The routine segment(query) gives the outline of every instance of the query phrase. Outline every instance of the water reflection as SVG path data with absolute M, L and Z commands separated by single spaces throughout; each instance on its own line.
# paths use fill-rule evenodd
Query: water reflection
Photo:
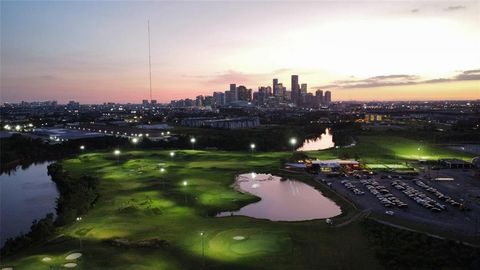
M 55 213 L 56 199 L 58 196 L 58 192 L 54 183 L 47 174 L 47 166 L 52 162 L 46 162 L 27 166 L 23 166 L 4 174 L 0 175 L 0 245 L 3 245 L 7 238 L 14 237 L 29 231 L 33 220 L 43 218 L 48 213 Z
M 307 140 L 304 141 L 302 146 L 301 147 L 296 150 L 298 151 L 309 151 L 322 150 L 326 149 L 333 148 L 335 145 L 333 141 L 333 136 L 330 129 L 326 128 L 324 134 L 323 132 L 320 136 L 313 139 Z
M 299 181 L 293 180 L 283 180 L 279 177 L 268 174 L 252 174 L 240 174 L 237 179 L 236 184 L 241 191 L 249 193 L 261 198 L 260 201 L 248 205 L 235 212 L 222 212 L 216 216 L 222 217 L 234 215 L 240 215 L 277 221 L 297 221 L 328 218 L 341 214 L 341 209 L 337 204 L 328 198 L 322 195 L 322 193 L 311 186 Z

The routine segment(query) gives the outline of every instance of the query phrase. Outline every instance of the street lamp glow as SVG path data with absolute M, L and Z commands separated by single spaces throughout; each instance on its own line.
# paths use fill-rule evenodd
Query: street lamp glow
M 187 181 L 183 181 L 182 185 L 183 183 L 183 186 L 187 186 L 188 184 L 188 182 Z
M 78 217 L 77 216 L 76 221 L 81 221 L 82 219 L 82 217 Z
M 168 154 L 172 157 L 176 156 L 175 155 L 175 152 L 172 151 Z
M 114 150 L 114 155 L 118 155 L 117 156 L 121 154 L 119 153 L 121 153 L 119 149 L 115 149 L 117 150 Z
M 165 169 L 164 168 L 160 168 L 160 172 L 165 172 Z
M 192 137 L 190 140 L 190 141 L 192 145 L 192 149 L 194 149 L 194 144 L 195 146 L 196 139 Z
M 133 138 L 132 141 L 133 144 L 137 144 L 139 142 L 138 138 Z
M 11 129 L 10 124 L 9 126 L 8 124 L 4 126 L 5 131 L 6 130 L 10 130 Z
M 18 131 L 22 128 L 21 127 L 20 125 L 16 125 L 15 128 L 16 131 Z
M 80 147 L 80 150 L 84 150 L 85 148 L 84 144 L 83 146 L 82 144 Z
M 250 143 L 250 147 L 252 150 L 256 148 L 256 145 L 252 143 L 251 145 Z
M 291 138 L 290 140 L 290 144 L 293 145 L 295 145 L 297 143 L 297 139 L 295 138 Z

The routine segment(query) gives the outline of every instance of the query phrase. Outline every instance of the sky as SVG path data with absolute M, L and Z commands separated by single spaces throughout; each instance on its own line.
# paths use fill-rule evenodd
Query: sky
M 256 90 L 259 86 L 271 86 L 273 78 L 277 78 L 290 90 L 290 75 L 298 74 L 300 83 L 307 83 L 310 92 L 320 89 L 332 91 L 333 100 L 450 100 L 480 99 L 480 1 L 352 1 L 282 1 L 195 1 L 189 2 L 143 1 L 33 2 L 0 2 L 1 66 L 0 96 L 1 102 L 12 102 L 41 100 L 78 101 L 82 103 L 125 102 L 137 103 L 149 97 L 148 44 L 147 22 L 150 20 L 152 80 L 153 98 L 163 102 L 228 90 L 230 82 Z

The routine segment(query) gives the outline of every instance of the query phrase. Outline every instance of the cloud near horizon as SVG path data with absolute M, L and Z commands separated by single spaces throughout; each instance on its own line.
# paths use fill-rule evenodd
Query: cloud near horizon
M 456 10 L 466 9 L 466 6 L 458 5 L 456 6 L 450 6 L 445 9 L 445 11 L 458 11 Z
M 474 70 L 467 70 L 460 73 L 450 78 L 439 78 L 427 80 L 421 80 L 419 76 L 415 75 L 396 74 L 390 75 L 384 75 L 372 77 L 366 79 L 352 80 L 343 80 L 335 81 L 331 84 L 314 87 L 311 88 L 315 89 L 341 89 L 364 88 L 369 88 L 389 86 L 396 86 L 413 85 L 433 83 L 439 83 L 459 81 L 465 81 L 480 80 L 480 69 L 476 69 Z

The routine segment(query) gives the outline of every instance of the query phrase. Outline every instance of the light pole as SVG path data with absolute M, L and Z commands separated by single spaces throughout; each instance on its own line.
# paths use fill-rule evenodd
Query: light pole
M 139 139 L 137 138 L 132 138 L 132 140 L 131 140 L 135 148 L 136 148 L 137 143 L 138 145 Z
M 80 234 L 79 235 L 79 241 L 80 251 L 82 248 L 82 238 Z M 78 222 L 82 220 L 82 217 L 77 217 L 76 220 Z
M 204 269 L 205 266 L 205 254 L 204 239 L 205 234 L 204 232 L 200 232 L 202 243 L 202 265 Z
M 292 151 L 293 153 L 295 149 L 295 145 L 297 144 L 297 139 L 295 138 L 291 138 L 290 141 L 291 147 L 292 145 Z
M 163 172 L 161 173 L 165 172 L 165 170 L 162 166 L 162 168 L 160 168 L 160 172 Z
M 251 143 L 250 146 L 251 153 L 253 156 L 254 151 L 256 147 L 257 146 L 253 143 Z
M 192 145 L 192 149 L 194 149 L 194 144 L 195 146 L 196 139 L 192 137 L 190 140 L 190 142 Z
M 183 183 L 182 183 L 185 188 L 184 191 L 184 195 L 185 205 L 187 205 L 187 195 L 186 191 L 188 184 L 188 182 L 187 181 L 183 181 Z
M 175 155 L 175 152 L 171 151 L 169 154 L 172 159 Z
M 83 145 L 82 144 L 79 148 L 81 149 L 79 150 L 83 150 L 81 151 L 85 150 L 85 146 Z
M 117 150 L 114 150 L 114 154 L 117 158 L 117 163 L 119 163 L 119 157 L 121 153 L 119 149 L 115 149 Z

